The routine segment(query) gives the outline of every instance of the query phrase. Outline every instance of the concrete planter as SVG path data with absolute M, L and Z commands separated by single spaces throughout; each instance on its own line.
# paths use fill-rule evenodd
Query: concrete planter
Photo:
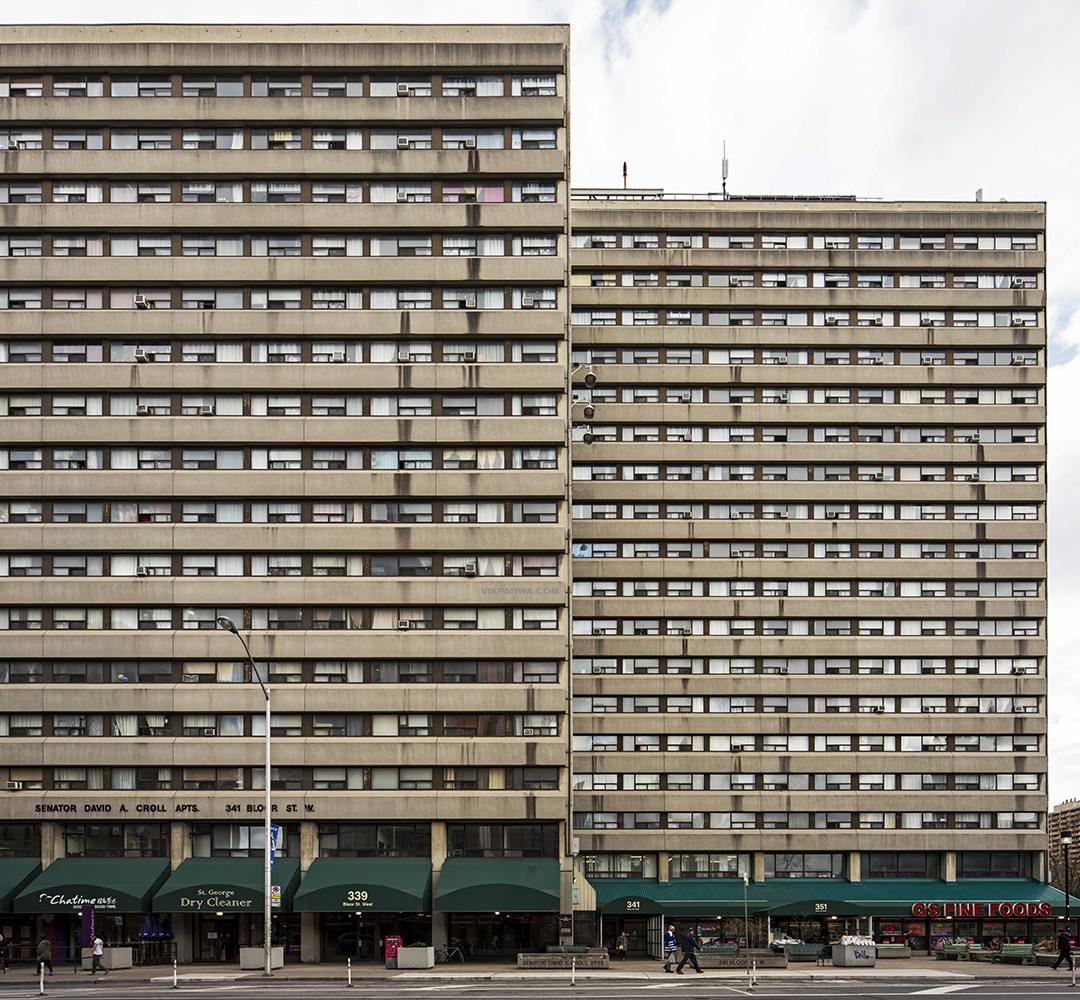
M 244 947 L 239 949 L 240 969 L 245 970 L 265 970 L 265 954 L 262 947 Z M 282 968 L 284 964 L 284 947 L 271 947 L 271 969 Z
M 404 947 L 397 950 L 397 969 L 424 969 L 433 968 L 435 964 L 434 947 Z
M 839 967 L 867 967 L 876 965 L 876 949 L 874 945 L 840 945 L 832 945 L 832 965 Z
M 128 969 L 133 967 L 133 949 L 129 947 L 119 947 L 111 948 L 107 947 L 103 950 L 102 959 L 102 966 L 107 970 Z M 83 949 L 81 962 L 83 970 L 88 971 L 92 968 L 92 954 L 91 949 Z

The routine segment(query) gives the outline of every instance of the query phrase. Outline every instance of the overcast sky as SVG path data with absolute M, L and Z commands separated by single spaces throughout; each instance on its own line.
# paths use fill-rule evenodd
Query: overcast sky
M 159 8 L 159 21 L 201 23 L 308 22 L 433 23 L 565 22 L 571 23 L 572 181 L 578 187 L 620 186 L 622 162 L 628 162 L 630 185 L 682 192 L 719 191 L 722 141 L 727 140 L 730 191 L 741 193 L 839 193 L 893 200 L 971 200 L 979 187 L 986 198 L 1048 202 L 1050 522 L 1050 804 L 1080 795 L 1080 618 L 1072 612 L 1080 600 L 1080 522 L 1073 506 L 1080 484 L 1080 441 L 1069 429 L 1080 425 L 1080 393 L 1073 395 L 1080 370 L 1080 218 L 1077 195 L 1080 142 L 1073 105 L 1080 96 L 1080 3 L 1075 0 L 624 0 L 372 0 L 352 4 L 327 0 L 189 0 Z M 32 5 L 7 5 L 9 24 L 13 12 L 43 22 L 144 22 L 150 9 L 145 2 L 40 0 Z

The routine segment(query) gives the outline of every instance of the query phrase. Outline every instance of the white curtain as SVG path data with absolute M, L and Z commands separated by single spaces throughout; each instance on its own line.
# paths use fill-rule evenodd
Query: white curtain
M 137 609 L 133 608 L 113 608 L 111 612 L 111 629 L 117 630 L 138 629 L 138 618 Z
M 505 575 L 505 564 L 502 555 L 481 554 L 477 557 L 478 573 L 482 576 L 501 576 Z
M 397 349 L 397 344 L 390 342 L 372 342 L 370 350 L 370 358 L 372 363 L 383 363 L 396 361 Z M 372 308 L 377 308 L 373 296 L 372 301 Z
M 114 714 L 112 720 L 113 734 L 117 736 L 128 737 L 132 737 L 136 736 L 138 732 L 137 721 L 137 716 L 133 714 Z
M 499 607 L 495 608 L 484 608 L 478 609 L 477 616 L 477 628 L 483 630 L 501 630 L 505 628 L 505 614 L 503 608 Z
M 111 770 L 111 786 L 113 790 L 135 790 L 135 783 L 136 769 L 133 767 L 117 767 L 113 766 Z

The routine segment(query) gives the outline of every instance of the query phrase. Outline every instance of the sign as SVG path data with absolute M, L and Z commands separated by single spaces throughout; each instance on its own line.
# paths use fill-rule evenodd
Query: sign
M 273 823 L 270 824 L 271 852 L 270 856 L 271 860 L 271 871 L 280 843 L 280 825 Z
M 573 937 L 573 918 L 572 914 L 562 914 L 560 918 L 560 923 L 561 935 L 564 937 Z
M 966 918 L 989 917 L 1052 917 L 1052 906 L 1050 902 L 917 902 L 912 905 L 911 912 L 914 917 L 957 917 Z
M 281 889 L 280 885 L 271 885 L 271 908 L 280 908 L 281 904 Z

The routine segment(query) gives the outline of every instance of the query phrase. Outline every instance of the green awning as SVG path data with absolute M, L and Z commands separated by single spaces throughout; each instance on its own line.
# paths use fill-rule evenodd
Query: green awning
M 659 882 L 653 879 L 594 879 L 588 879 L 596 891 L 597 910 L 606 915 L 654 915 L 663 914 L 675 917 L 741 915 L 744 911 L 744 884 L 741 878 L 721 879 L 689 878 Z M 747 888 L 746 904 L 752 914 L 767 905 L 761 884 L 751 883 Z
M 39 860 L 35 858 L 0 858 L 0 912 L 11 912 L 11 905 L 18 892 L 26 886 L 29 881 L 40 872 L 41 868 Z
M 53 862 L 17 894 L 12 907 L 13 912 L 30 913 L 64 913 L 79 912 L 84 905 L 91 904 L 99 911 L 123 913 L 150 913 L 154 893 L 168 876 L 170 864 L 167 858 L 62 858 Z
M 154 896 L 154 910 L 159 912 L 248 913 L 262 913 L 264 908 L 264 862 L 262 858 L 194 858 L 183 861 Z M 290 913 L 293 896 L 300 882 L 300 868 L 298 859 L 279 858 L 273 862 L 272 885 L 280 887 L 280 906 L 274 906 L 272 913 Z
M 443 866 L 435 894 L 434 909 L 444 912 L 556 912 L 560 910 L 559 863 L 553 859 L 511 858 L 479 858 L 475 859 L 448 859 Z
M 293 906 L 296 912 L 370 911 L 375 912 L 429 912 L 431 908 L 432 865 L 427 858 L 320 858 L 313 861 L 294 897 Z

